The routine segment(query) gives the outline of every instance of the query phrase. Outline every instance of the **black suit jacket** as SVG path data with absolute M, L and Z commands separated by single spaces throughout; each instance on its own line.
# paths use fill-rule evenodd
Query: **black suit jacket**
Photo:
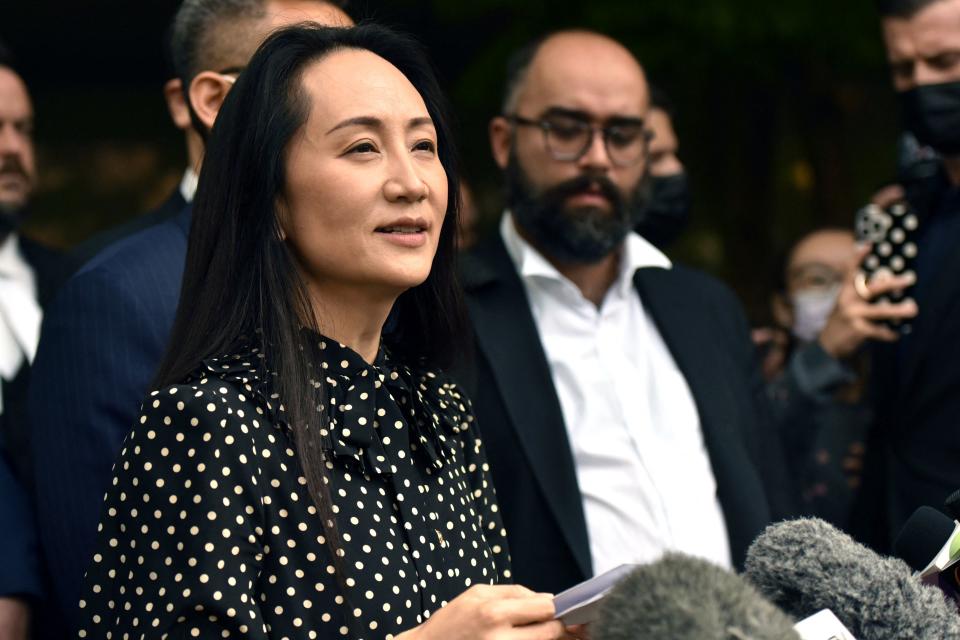
M 474 358 L 457 372 L 473 401 L 489 459 L 508 535 L 515 581 L 538 591 L 558 592 L 592 575 L 588 535 L 572 456 L 557 394 L 522 283 L 498 234 L 464 259 L 462 275 L 475 337 Z M 721 284 L 698 272 L 678 266 L 671 269 L 639 269 L 634 278 L 636 288 L 687 381 L 695 399 L 729 533 L 733 561 L 742 566 L 747 546 L 773 518 L 789 515 L 794 510 L 782 452 L 768 421 L 763 384 L 758 372 L 746 322 L 735 296 Z
M 14 381 L 2 383 L 3 403 L 3 412 L 0 416 L 0 430 L 6 443 L 6 448 L 12 453 L 11 458 L 14 473 L 28 488 L 32 488 L 28 443 L 27 394 L 31 368 L 23 365 Z M 62 254 L 27 238 L 20 236 L 19 245 L 23 257 L 33 270 L 37 289 L 37 297 L 41 308 L 45 308 L 52 298 L 57 288 L 64 280 L 67 273 L 67 258 Z
M 32 369 L 24 364 L 13 381 L 0 383 L 3 396 L 3 411 L 0 415 L 0 596 L 11 595 L 35 598 L 33 637 L 39 639 L 65 637 L 59 618 L 42 600 L 46 587 L 47 577 L 41 562 L 33 507 L 31 500 L 33 489 L 29 450 L 29 431 L 27 419 L 27 392 Z M 23 257 L 33 270 L 40 307 L 45 307 L 66 275 L 67 263 L 63 255 L 21 236 L 19 246 Z
M 960 487 L 960 275 L 960 249 L 954 249 L 939 266 L 924 295 L 917 298 L 919 313 L 913 324 L 913 331 L 904 345 L 874 344 L 872 379 L 876 423 L 868 448 L 866 470 L 854 519 L 855 535 L 882 552 L 888 552 L 899 530 L 915 509 L 925 504 L 943 510 L 944 499 Z
M 120 225 L 105 230 L 88 239 L 75 248 L 70 255 L 74 268 L 81 267 L 103 249 L 126 237 L 133 235 L 145 229 L 162 223 L 174 217 L 186 207 L 187 203 L 182 194 L 178 185 L 162 204 L 157 208 L 137 216 Z

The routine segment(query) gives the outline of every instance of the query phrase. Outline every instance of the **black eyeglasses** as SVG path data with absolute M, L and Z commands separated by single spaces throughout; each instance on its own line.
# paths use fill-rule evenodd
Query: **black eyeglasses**
M 559 161 L 576 162 L 586 154 L 592 143 L 596 132 L 600 132 L 609 158 L 614 165 L 621 167 L 634 166 L 646 157 L 652 133 L 646 129 L 642 120 L 632 120 L 609 123 L 603 126 L 595 125 L 584 119 L 574 116 L 549 113 L 538 120 L 532 120 L 515 114 L 505 115 L 508 120 L 516 125 L 536 127 L 542 129 L 546 148 L 553 158 Z

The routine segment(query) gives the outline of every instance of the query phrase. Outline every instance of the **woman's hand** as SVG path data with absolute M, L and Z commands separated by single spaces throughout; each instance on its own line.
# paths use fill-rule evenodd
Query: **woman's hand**
M 0 640 L 27 640 L 29 636 L 28 632 L 29 622 L 29 606 L 23 601 L 15 598 L 1 597 L 0 602 Z
M 555 611 L 552 598 L 549 594 L 539 594 L 518 585 L 475 585 L 436 612 L 424 623 L 398 636 L 398 640 L 557 640 L 567 637 L 563 624 L 554 619 Z

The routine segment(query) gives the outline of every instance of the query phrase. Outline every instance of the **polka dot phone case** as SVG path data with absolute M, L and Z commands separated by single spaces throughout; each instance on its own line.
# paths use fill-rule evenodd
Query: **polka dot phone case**
M 914 274 L 918 249 L 916 240 L 919 226 L 919 219 L 915 211 L 905 202 L 898 202 L 886 208 L 873 204 L 868 205 L 859 210 L 856 215 L 855 228 L 857 238 L 861 243 L 871 243 L 871 250 L 865 258 L 861 267 L 869 282 L 891 276 Z M 874 302 L 899 302 L 912 296 L 912 287 L 902 291 L 890 293 L 873 298 Z M 910 333 L 912 326 L 909 320 L 895 320 L 883 323 L 902 334 Z

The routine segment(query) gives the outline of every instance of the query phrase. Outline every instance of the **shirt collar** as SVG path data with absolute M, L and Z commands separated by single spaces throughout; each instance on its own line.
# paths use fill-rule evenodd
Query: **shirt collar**
M 179 188 L 181 194 L 186 202 L 189 203 L 194 199 L 198 184 L 198 175 L 192 167 L 188 167 L 184 173 Z
M 19 245 L 17 233 L 10 233 L 0 244 L 0 273 L 9 273 L 15 265 L 18 265 L 20 261 L 19 252 Z
M 32 270 L 26 261 L 22 256 L 20 250 L 18 234 L 12 232 L 0 244 L 0 276 L 19 281 L 28 285 L 32 291 L 33 283 L 33 279 Z
M 522 280 L 533 278 L 542 278 L 550 280 L 569 282 L 538 250 L 531 245 L 517 232 L 514 220 L 510 211 L 506 211 L 501 219 L 500 232 L 507 251 Z M 627 295 L 633 284 L 633 275 L 637 269 L 653 267 L 668 269 L 672 267 L 670 259 L 652 244 L 634 232 L 630 232 L 624 242 L 619 276 L 613 287 L 619 295 Z

